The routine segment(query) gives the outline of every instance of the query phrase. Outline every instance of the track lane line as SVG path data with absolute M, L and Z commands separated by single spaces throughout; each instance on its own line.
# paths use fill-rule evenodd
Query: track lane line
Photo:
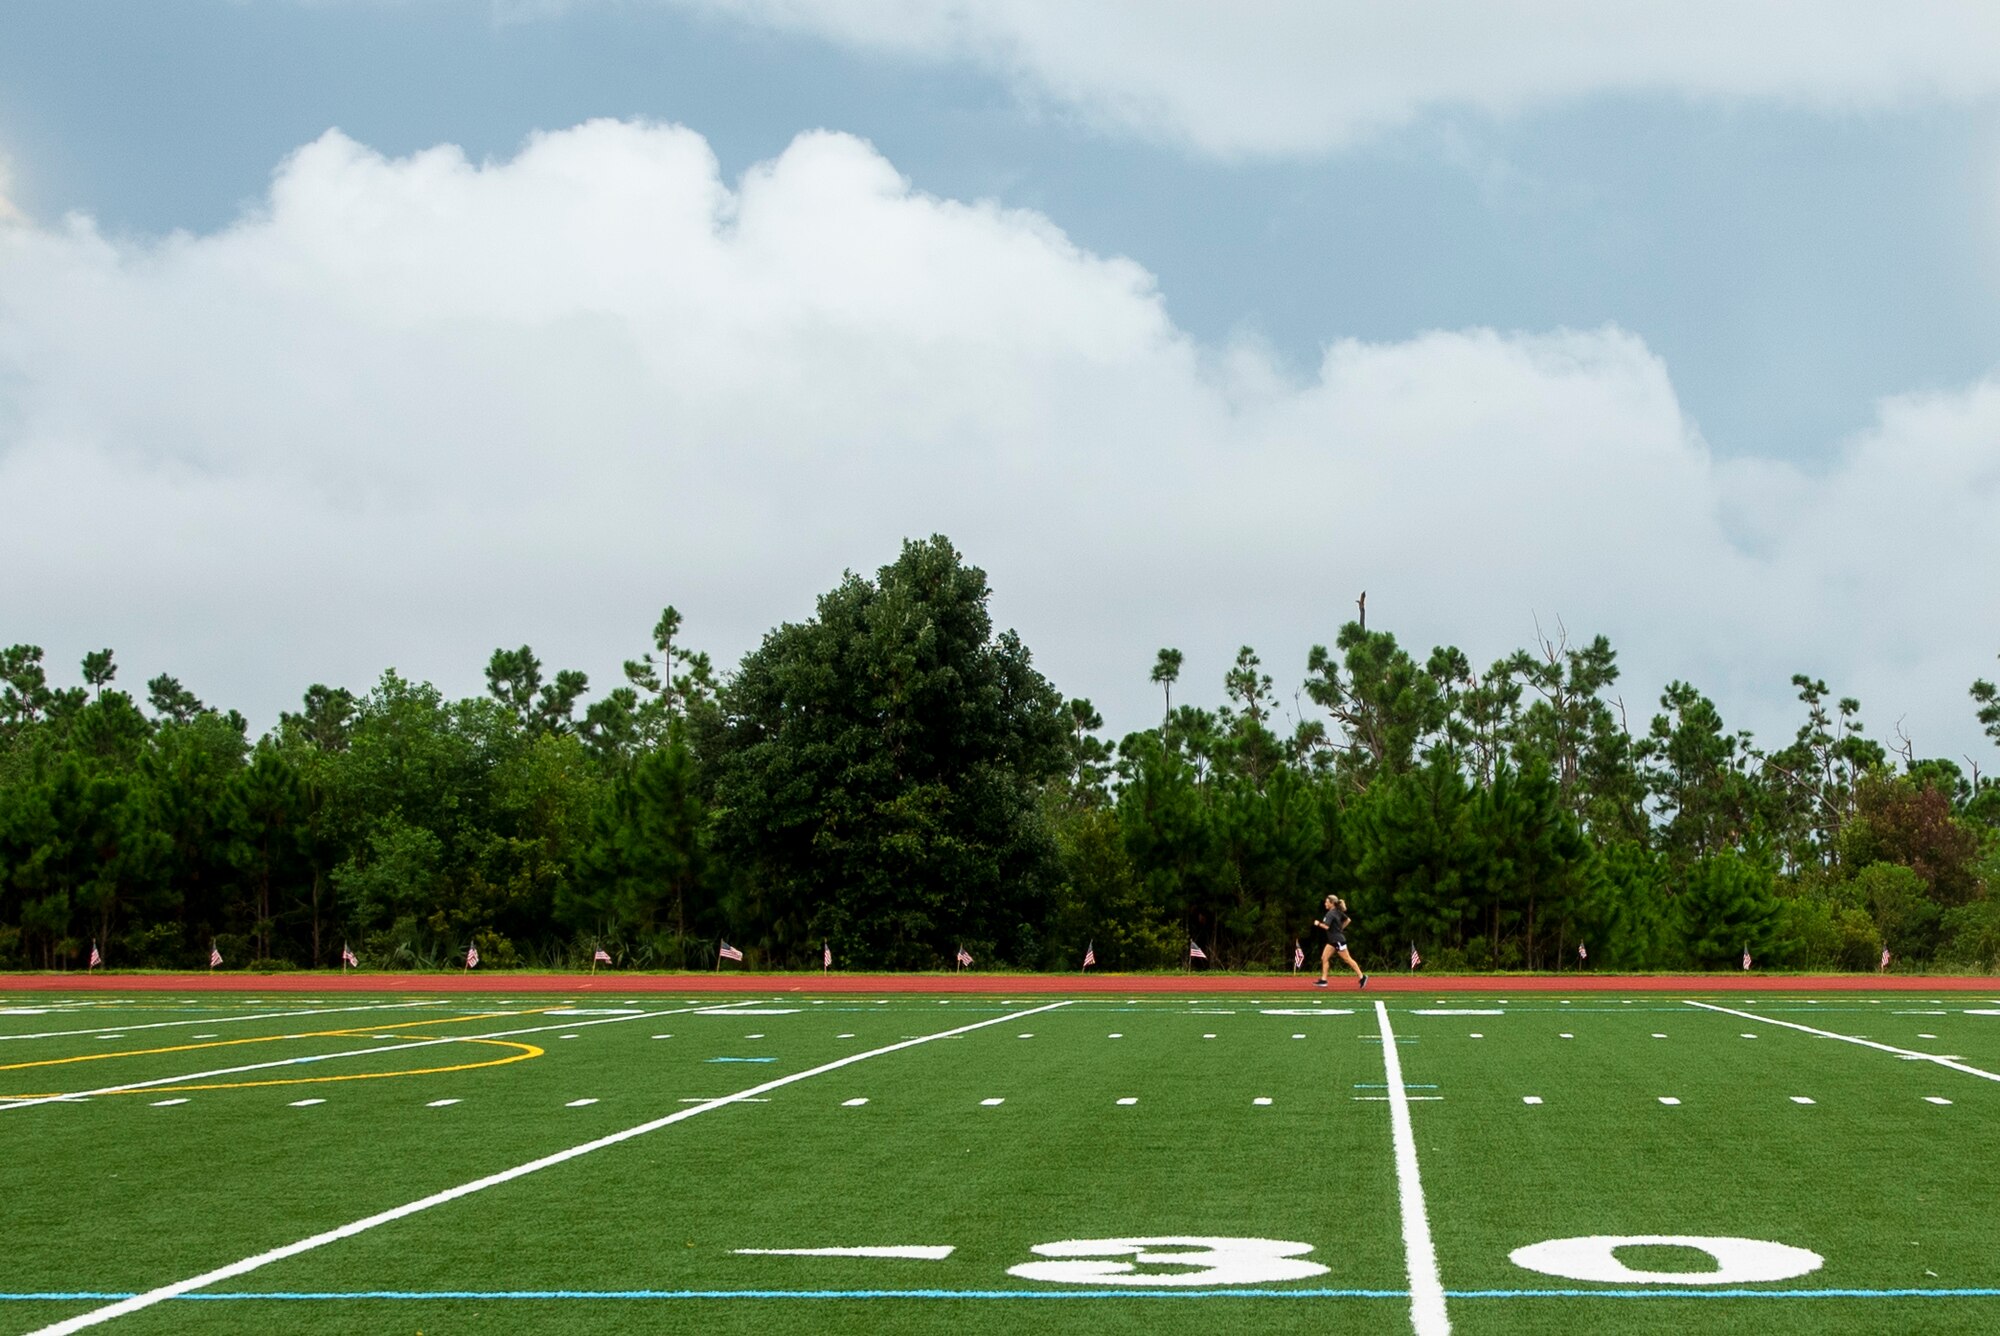
M 289 1244 L 58 1322 L 30 1332 L 26 1336 L 66 1336 L 318 1248 L 469 1195 L 563 1163 L 706 1113 L 798 1082 L 880 1056 L 1070 1005 L 1066 1000 L 917 1037 L 842 1058 L 696 1105 L 431 1195 Z M 1432 1332 L 1420 1329 L 1420 1336 L 1432 1336 Z
M 1386 1004 L 1377 999 L 1376 1005 L 1388 1093 L 1411 1309 L 1410 1315 L 1414 1336 L 1449 1336 L 1451 1329 L 1421 1184 L 1410 1109 L 1394 1033 Z
M 1919 1060 L 1991 1081 L 2000 1082 L 2000 1074 L 1973 1067 L 1953 1057 L 1923 1053 L 1856 1036 L 1846 1035 L 1805 1025 L 1689 999 L 1683 999 L 1686 1005 L 1798 1031 L 1892 1054 L 1910 1060 Z

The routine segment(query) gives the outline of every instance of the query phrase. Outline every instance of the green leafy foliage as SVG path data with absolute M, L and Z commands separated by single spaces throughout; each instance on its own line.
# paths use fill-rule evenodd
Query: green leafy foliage
M 0 648 L 0 966 L 78 967 L 96 945 L 115 966 L 201 967 L 215 943 L 231 968 L 333 967 L 345 944 L 373 965 L 448 966 L 476 942 L 487 964 L 583 965 L 601 948 L 622 964 L 703 968 L 725 936 L 761 965 L 816 966 L 824 942 L 844 967 L 944 968 L 961 944 L 982 964 L 1074 969 L 1088 947 L 1106 969 L 1181 968 L 1192 940 L 1221 968 L 1283 967 L 1329 892 L 1349 901 L 1352 947 L 1376 969 L 1418 949 L 1433 966 L 1536 969 L 1734 967 L 1746 945 L 1760 964 L 1812 968 L 1996 967 L 2000 950 L 2000 787 L 1979 761 L 1892 753 L 1867 733 L 1859 701 L 1802 672 L 1792 679 L 1804 717 L 1785 746 L 1765 752 L 1692 683 L 1671 682 L 1642 733 L 1628 730 L 1616 652 L 1602 636 L 1572 643 L 1563 627 L 1479 670 L 1455 645 L 1417 654 L 1357 619 L 1310 653 L 1294 690 L 1244 645 L 1203 703 L 1189 700 L 1181 650 L 1161 648 L 1149 676 L 1162 691 L 1160 723 L 1112 742 L 1092 701 L 1059 695 L 1016 635 L 992 626 L 986 576 L 939 536 L 911 543 L 871 577 L 847 575 L 804 622 L 777 627 L 726 677 L 687 642 L 681 612 L 665 607 L 620 685 L 593 699 L 583 672 L 548 668 L 529 645 L 492 653 L 483 696 L 455 701 L 390 669 L 365 693 L 315 683 L 263 738 L 164 672 L 135 701 L 109 648 L 84 654 L 75 686 L 53 684 L 37 645 Z M 1970 688 L 1978 722 L 2000 740 L 2000 694 L 1983 678 Z
M 1745 953 L 1768 959 L 1778 926 L 1779 909 L 1773 876 L 1769 869 L 1735 851 L 1724 851 L 1692 864 L 1681 876 L 1677 902 L 1686 959 L 1699 968 L 1727 968 Z
M 754 941 L 770 960 L 802 963 L 825 941 L 856 965 L 930 968 L 946 961 L 960 942 L 985 959 L 1026 963 L 1038 959 L 1060 869 L 1037 798 L 1041 786 L 1071 772 L 1072 733 L 1060 695 L 1032 666 L 1027 649 L 1012 632 L 992 632 L 986 578 L 941 537 L 906 544 L 900 558 L 870 580 L 851 575 L 821 600 L 814 620 L 777 628 L 747 657 L 721 696 L 726 722 L 713 742 L 718 841 L 740 873 L 734 917 L 759 926 Z

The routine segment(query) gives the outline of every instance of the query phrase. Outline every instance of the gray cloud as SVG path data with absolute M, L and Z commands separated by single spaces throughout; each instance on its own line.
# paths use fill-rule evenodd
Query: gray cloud
M 1442 106 L 1504 114 L 1603 93 L 1665 93 L 1699 99 L 1768 99 L 1825 109 L 1875 108 L 1913 100 L 1987 98 L 2000 88 L 2000 11 L 1980 0 L 1911 0 L 1889 8 L 1860 0 L 1551 0 L 1501 5 L 1485 0 L 1247 0 L 1229 5 L 1197 0 L 981 0 L 672 0 L 685 8 L 917 60 L 965 60 L 1010 78 L 1029 99 L 1103 126 L 1223 155 L 1313 153 L 1339 148 Z

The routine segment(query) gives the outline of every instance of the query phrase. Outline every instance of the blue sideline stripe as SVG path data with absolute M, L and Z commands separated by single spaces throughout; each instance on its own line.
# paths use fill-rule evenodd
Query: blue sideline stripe
M 176 1301 L 427 1301 L 569 1300 L 578 1301 L 687 1300 L 878 1300 L 885 1299 L 972 1300 L 1341 1298 L 1406 1300 L 1410 1295 L 1402 1290 L 1306 1288 L 1132 1289 L 1024 1290 L 870 1289 L 856 1290 L 653 1290 L 585 1291 L 562 1290 L 466 1291 L 241 1292 L 191 1293 L 174 1296 Z M 1794 1290 L 1649 1287 L 1634 1289 L 1566 1289 L 1445 1291 L 1452 1300 L 1556 1299 L 1781 1299 L 2000 1298 L 2000 1288 L 1898 1289 L 1831 1288 Z M 0 1301 L 80 1302 L 121 1300 L 136 1296 L 128 1292 L 0 1293 Z
M 709 1063 L 769 1063 L 777 1061 L 775 1057 L 713 1057 L 705 1061 Z
M 1453 1299 L 1592 1298 L 1689 1298 L 1800 1299 L 1951 1298 L 2000 1297 L 2000 1288 L 1963 1288 L 1941 1289 L 1900 1288 L 1892 1289 L 1827 1288 L 1795 1290 L 1767 1290 L 1705 1287 L 1697 1288 L 1648 1287 L 1635 1289 L 1605 1290 L 1502 1290 L 1446 1292 Z

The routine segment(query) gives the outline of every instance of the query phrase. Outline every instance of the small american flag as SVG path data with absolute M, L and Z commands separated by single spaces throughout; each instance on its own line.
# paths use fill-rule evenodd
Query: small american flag
M 721 941 L 719 949 L 719 958 L 735 961 L 741 963 L 744 959 L 742 951 L 731 946 L 725 941 Z
M 1293 969 L 1296 970 L 1303 966 L 1305 959 L 1305 954 L 1302 947 L 1295 938 L 1293 958 Z
M 1087 969 L 1096 964 L 1096 959 L 1094 951 L 1094 940 L 1088 946 L 1082 962 L 1082 968 Z
M 956 955 L 957 964 L 961 967 L 969 967 L 973 962 L 973 957 L 960 945 L 957 950 Z
M 595 951 L 593 957 L 593 963 L 601 963 L 608 964 L 612 963 L 612 959 L 607 951 L 600 948 Z
M 1196 943 L 1191 938 L 1189 948 L 1189 953 L 1190 959 L 1208 959 L 1204 950 Z
M 1410 952 L 1410 967 L 1413 971 L 1420 966 L 1422 959 L 1418 950 L 1413 943 Z
M 341 962 L 343 967 L 358 967 L 358 960 L 347 944 L 343 943 L 341 954 Z
M 93 940 L 89 958 L 89 967 L 94 968 L 102 965 L 102 958 L 97 945 Z
M 822 963 L 823 969 L 830 969 L 833 959 L 830 947 L 830 943 L 823 943 L 823 952 Z
M 469 969 L 476 968 L 480 962 L 480 957 L 476 945 L 469 947 L 465 959 L 465 967 Z
M 1881 954 L 1879 968 L 1884 969 L 1888 968 L 1891 960 L 1891 952 L 1885 947 Z
M 1587 961 L 1588 957 L 1587 949 L 1584 943 L 1580 942 L 1578 948 L 1579 961 Z
M 211 951 L 209 959 L 209 965 L 211 969 L 220 966 L 223 962 L 223 958 L 217 946 L 212 943 Z
M 1741 969 L 1748 970 L 1752 968 L 1752 956 L 1746 945 L 1743 951 L 1741 959 Z

